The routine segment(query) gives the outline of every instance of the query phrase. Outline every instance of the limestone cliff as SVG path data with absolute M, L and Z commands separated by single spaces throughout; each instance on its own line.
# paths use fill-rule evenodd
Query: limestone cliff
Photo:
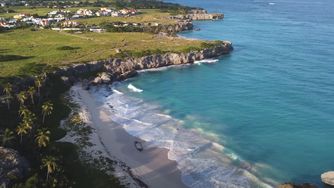
M 156 54 L 142 57 L 138 58 L 132 58 L 120 59 L 116 58 L 107 60 L 90 62 L 85 64 L 77 64 L 65 67 L 60 68 L 52 73 L 58 76 L 74 77 L 89 73 L 98 72 L 107 72 L 111 77 L 110 82 L 115 81 L 123 80 L 129 77 L 136 75 L 137 71 L 147 69 L 156 68 L 174 65 L 189 64 L 193 63 L 197 60 L 201 60 L 211 58 L 216 58 L 222 55 L 230 53 L 233 48 L 231 43 L 227 41 L 223 41 L 218 45 L 198 51 L 195 51 L 187 53 L 176 53 Z

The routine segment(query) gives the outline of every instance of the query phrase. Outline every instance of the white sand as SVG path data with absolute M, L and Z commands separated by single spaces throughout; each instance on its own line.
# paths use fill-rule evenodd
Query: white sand
M 85 109 L 86 117 L 89 118 L 88 125 L 95 129 L 95 138 L 92 139 L 95 145 L 100 145 L 106 153 L 114 159 L 115 158 L 125 163 L 129 167 L 131 168 L 132 173 L 150 187 L 165 188 L 173 188 L 186 187 L 181 180 L 181 172 L 177 169 L 177 165 L 175 161 L 172 161 L 167 158 L 167 154 L 168 150 L 159 148 L 146 148 L 140 153 L 134 146 L 134 141 L 140 141 L 139 139 L 128 134 L 121 126 L 116 124 L 109 118 L 107 109 L 97 103 L 90 93 L 78 85 L 72 87 L 72 89 L 79 97 L 75 100 Z

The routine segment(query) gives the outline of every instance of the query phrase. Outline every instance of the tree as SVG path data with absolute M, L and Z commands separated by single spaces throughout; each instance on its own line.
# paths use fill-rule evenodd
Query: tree
M 18 134 L 20 137 L 20 143 L 22 143 L 22 139 L 23 135 L 29 134 L 28 133 L 28 129 L 29 129 L 26 125 L 21 123 L 16 129 L 17 136 Z
M 36 139 L 35 140 L 36 142 L 40 148 L 45 147 L 47 146 L 50 141 L 50 131 L 46 129 L 39 129 L 37 133 Z
M 27 100 L 26 92 L 25 91 L 21 91 L 18 95 L 17 93 L 17 98 L 19 102 L 22 106 L 24 105 L 26 98 Z
M 36 89 L 33 87 L 29 87 L 28 91 L 27 92 L 29 95 L 31 99 L 32 103 L 33 105 L 34 103 L 34 96 L 36 92 Z
M 13 131 L 9 130 L 11 129 L 6 128 L 4 132 L 3 132 L 1 136 L 2 140 L 2 146 L 4 146 L 5 148 L 6 143 L 14 139 L 15 138 L 14 135 Z
M 22 118 L 22 121 L 21 125 L 27 128 L 27 130 L 30 130 L 31 131 L 33 127 L 34 123 L 36 120 L 36 115 L 27 108 L 25 106 L 21 106 L 19 110 L 19 114 Z
M 28 108 L 24 106 L 20 106 L 19 111 L 20 118 L 21 116 L 23 118 L 28 116 L 30 112 Z
M 10 107 L 10 101 L 12 97 L 12 93 L 11 95 L 13 88 L 12 90 L 12 85 L 9 83 L 7 83 L 4 87 L 3 91 L 6 96 L 6 101 L 8 108 L 9 111 Z
M 44 80 L 44 76 L 37 76 L 35 80 L 35 85 L 37 88 L 37 93 L 39 97 L 40 95 L 40 89 L 43 85 Z
M 51 156 L 46 156 L 46 157 L 42 159 L 42 168 L 46 168 L 47 172 L 46 176 L 46 180 L 48 181 L 49 175 L 53 173 L 57 168 L 57 159 L 55 157 Z
M 45 102 L 42 106 L 43 123 L 45 122 L 45 118 L 47 115 L 51 115 L 53 110 L 53 104 L 49 101 Z

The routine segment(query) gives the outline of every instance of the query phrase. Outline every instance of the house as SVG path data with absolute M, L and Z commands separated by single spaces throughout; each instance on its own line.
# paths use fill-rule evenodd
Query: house
M 85 16 L 93 16 L 93 12 L 91 10 L 85 9 L 79 9 L 76 13 L 76 15 Z
M 112 11 L 111 14 L 112 17 L 119 17 L 120 16 L 120 12 L 116 11 Z
M 68 20 L 66 22 L 65 20 L 62 24 L 61 23 L 62 27 L 67 27 L 71 28 L 79 26 L 79 23 L 74 21 Z
M 98 15 L 96 16 L 110 16 L 112 12 L 112 10 L 107 8 L 102 8 L 94 14 Z
M 5 7 L 6 5 L 6 3 L 2 3 L 1 1 L 0 6 L 1 7 Z
M 7 27 L 8 25 L 8 23 L 4 21 L 0 21 L 0 27 Z
M 131 7 L 131 9 L 125 8 L 126 9 L 121 9 L 120 12 L 121 14 L 126 15 L 133 15 L 137 14 L 137 10 L 136 9 L 132 9 Z
M 19 20 L 20 20 L 30 15 L 26 14 L 21 14 L 23 13 L 15 15 L 14 14 L 13 18 Z
M 48 17 L 59 18 L 65 18 L 66 15 L 70 14 L 70 11 L 65 10 L 62 10 L 58 11 L 52 11 L 48 13 Z
M 7 22 L 10 24 L 16 24 L 17 23 L 17 19 L 11 19 Z
M 105 32 L 105 30 L 100 28 L 90 28 L 89 31 L 99 33 Z
M 39 25 L 40 25 L 44 27 L 50 25 L 50 23 L 48 19 L 42 19 Z

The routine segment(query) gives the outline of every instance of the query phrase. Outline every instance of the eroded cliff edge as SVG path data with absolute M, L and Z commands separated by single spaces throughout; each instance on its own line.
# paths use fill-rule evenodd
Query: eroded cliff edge
M 232 43 L 228 41 L 220 41 L 219 44 L 214 45 L 214 46 L 197 51 L 193 51 L 186 53 L 175 53 L 155 54 L 137 58 L 127 58 L 123 59 L 117 58 L 112 58 L 107 60 L 95 61 L 82 64 L 76 64 L 64 67 L 59 68 L 51 73 L 52 75 L 64 77 L 63 78 L 64 81 L 75 82 L 79 76 L 92 73 L 105 72 L 110 75 L 110 82 L 123 80 L 133 76 L 137 74 L 137 71 L 141 70 L 164 67 L 174 65 L 191 64 L 196 61 L 205 59 L 216 58 L 223 55 L 228 54 L 233 50 Z

